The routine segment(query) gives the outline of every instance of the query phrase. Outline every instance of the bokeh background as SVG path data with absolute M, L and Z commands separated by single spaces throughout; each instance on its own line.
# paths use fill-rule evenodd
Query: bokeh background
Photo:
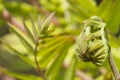
M 37 19 L 39 15 L 43 18 L 50 15 L 53 11 L 55 14 L 51 20 L 52 26 L 56 27 L 55 28 L 55 34 L 60 34 L 64 35 L 66 34 L 70 36 L 64 37 L 63 38 L 53 45 L 44 49 L 43 48 L 43 52 L 47 50 L 51 47 L 57 45 L 60 41 L 62 42 L 66 38 L 70 39 L 71 43 L 69 47 L 65 47 L 68 51 L 64 57 L 60 59 L 54 64 L 53 68 L 50 68 L 49 72 L 48 71 L 50 77 L 55 74 L 55 78 L 50 80 L 103 80 L 114 80 L 109 65 L 108 60 L 100 67 L 98 67 L 91 63 L 78 62 L 73 62 L 75 41 L 74 38 L 76 38 L 80 33 L 83 26 L 82 24 L 83 20 L 90 18 L 92 16 L 99 16 L 106 24 L 106 26 L 108 34 L 109 41 L 114 59 L 119 70 L 120 70 L 120 63 L 119 65 L 120 59 L 120 0 L 0 0 L 0 38 L 5 40 L 8 43 L 14 47 L 19 51 L 25 54 L 23 55 L 25 56 L 29 56 L 29 53 L 25 53 L 25 49 L 18 39 L 14 34 L 10 32 L 9 28 L 10 26 L 14 27 L 22 25 L 22 23 L 23 17 L 28 27 L 31 26 L 31 25 L 29 20 L 31 15 L 35 23 L 37 22 Z M 6 48 L 2 42 L 0 42 L 0 80 L 40 80 L 37 72 L 36 69 L 13 52 L 10 49 Z M 49 69 L 48 67 L 48 63 L 55 57 L 53 56 L 46 61 L 47 56 L 44 61 L 39 63 L 42 65 L 40 65 L 44 73 Z M 60 46 L 65 44 L 62 44 L 57 46 L 57 48 L 53 49 L 48 56 L 50 56 L 54 52 L 56 56 L 58 52 L 56 54 L 56 49 L 62 47 Z M 63 49 L 60 49 L 60 53 L 62 54 Z M 66 74 L 70 73 L 69 76 Z M 52 69 L 55 68 L 56 70 Z M 68 37 L 71 36 L 73 37 Z M 51 39 L 52 40 L 55 38 Z M 34 58 L 29 58 L 32 59 Z M 60 65 L 58 64 L 61 63 Z

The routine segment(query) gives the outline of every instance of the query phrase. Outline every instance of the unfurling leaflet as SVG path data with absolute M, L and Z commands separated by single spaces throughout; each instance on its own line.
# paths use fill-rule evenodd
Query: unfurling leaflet
M 84 27 L 79 36 L 76 43 L 76 52 L 75 52 L 77 56 L 78 59 L 83 61 L 86 62 L 91 62 L 98 66 L 100 66 L 104 63 L 106 59 L 108 54 L 109 54 L 110 48 L 108 42 L 107 33 L 105 29 L 106 24 L 98 17 L 96 16 L 95 16 L 91 17 L 91 18 L 84 21 L 83 20 L 84 26 Z

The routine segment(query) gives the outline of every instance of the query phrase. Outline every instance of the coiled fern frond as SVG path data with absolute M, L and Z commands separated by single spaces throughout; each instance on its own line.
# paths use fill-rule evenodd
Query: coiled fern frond
M 85 62 L 91 62 L 98 66 L 101 66 L 105 61 L 109 52 L 110 48 L 108 42 L 107 34 L 105 28 L 106 24 L 98 17 L 96 16 L 95 16 L 91 17 L 91 18 L 84 21 L 84 27 L 81 33 L 78 38 L 77 42 L 76 43 L 76 54 L 79 60 L 81 60 Z

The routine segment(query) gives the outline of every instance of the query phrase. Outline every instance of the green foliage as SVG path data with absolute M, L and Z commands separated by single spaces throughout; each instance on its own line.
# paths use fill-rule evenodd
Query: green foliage
M 120 15 L 120 1 L 118 0 L 102 0 L 98 6 L 96 0 L 38 0 L 37 4 L 34 0 L 0 0 L 0 27 L 9 27 L 9 28 L 11 32 L 6 35 L 3 35 L 0 40 L 3 44 L 0 43 L 0 53 L 2 50 L 6 52 L 6 55 L 9 54 L 13 56 L 17 55 L 21 59 L 26 62 L 30 66 L 32 66 L 32 70 L 36 69 L 36 65 L 37 65 L 48 80 L 76 80 L 83 79 L 84 75 L 87 78 L 93 79 L 98 80 L 112 79 L 111 75 L 107 77 L 107 73 L 111 73 L 109 67 L 108 62 L 106 61 L 101 68 L 103 68 L 106 70 L 101 71 L 101 69 L 97 67 L 90 63 L 85 63 L 76 61 L 75 50 L 75 45 L 77 37 L 80 33 L 82 30 L 84 23 L 83 25 L 83 20 L 90 18 L 92 16 L 97 16 L 101 18 L 106 24 L 107 31 L 109 32 L 108 37 L 113 55 L 115 57 L 116 63 L 120 61 L 120 57 L 118 53 L 120 52 L 120 43 L 119 39 L 115 35 L 119 36 L 119 32 L 120 18 L 119 13 Z M 26 72 L 24 71 L 18 72 L 14 70 L 6 69 L 0 68 L 0 72 L 20 80 L 42 80 L 43 77 L 38 76 L 39 72 L 40 71 L 34 73 L 30 70 L 26 69 L 30 74 L 30 75 L 26 73 L 24 74 L 20 72 Z M 7 9 L 15 20 L 22 25 L 25 32 L 21 31 L 13 22 L 4 18 L 2 14 L 4 9 Z M 3 61 L 6 65 L 8 61 L 12 61 L 6 59 L 6 63 L 2 58 L 5 58 L 0 54 L 0 63 Z M 35 57 L 37 58 L 38 65 L 36 64 Z M 0 64 L 1 67 L 7 67 L 2 64 Z M 119 63 L 117 63 L 118 68 L 120 69 L 120 67 Z M 23 18 L 22 22 L 21 20 L 21 15 Z M 1 29 L 0 33 L 3 31 L 6 31 Z M 22 65 L 23 67 L 25 66 L 20 63 L 18 64 Z M 15 65 L 12 62 L 11 63 L 11 65 Z M 65 65 L 64 62 L 68 62 Z M 18 71 L 21 70 L 18 67 Z M 2 45 L 4 44 L 5 46 Z M 82 74 L 83 76 L 80 75 Z
M 6 43 L 2 40 L 1 40 L 9 49 L 17 55 L 22 59 L 30 64 L 30 65 L 35 66 L 33 61 L 32 61 L 27 57 L 25 57 L 22 53 L 18 51 L 14 48 L 8 44 Z
M 3 73 L 7 74 L 12 77 L 14 77 L 21 80 L 34 80 L 32 79 L 37 80 L 41 80 L 43 79 L 37 76 L 31 75 L 29 75 L 21 74 L 13 72 L 8 71 L 8 70 L 1 68 L 0 69 Z
M 92 16 L 91 18 L 84 21 L 85 24 L 83 29 L 81 33 L 78 38 L 77 42 L 76 43 L 76 54 L 78 58 L 79 59 L 85 62 L 90 62 L 90 61 L 94 64 L 98 66 L 101 66 L 105 61 L 110 51 L 110 47 L 108 42 L 108 38 L 107 38 L 108 36 L 105 29 L 106 24 L 98 17 L 96 16 Z

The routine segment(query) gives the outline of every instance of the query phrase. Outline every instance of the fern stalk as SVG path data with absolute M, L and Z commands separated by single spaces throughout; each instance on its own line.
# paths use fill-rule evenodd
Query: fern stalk
M 45 76 L 41 70 L 39 66 L 39 64 L 37 58 L 37 48 L 39 43 L 39 39 L 37 37 L 36 41 L 34 54 L 34 58 L 37 70 L 40 76 L 45 80 L 47 80 Z
M 119 72 L 116 65 L 114 60 L 113 57 L 112 53 L 110 52 L 109 56 L 108 57 L 109 63 L 114 76 L 115 80 L 120 80 L 120 77 Z

